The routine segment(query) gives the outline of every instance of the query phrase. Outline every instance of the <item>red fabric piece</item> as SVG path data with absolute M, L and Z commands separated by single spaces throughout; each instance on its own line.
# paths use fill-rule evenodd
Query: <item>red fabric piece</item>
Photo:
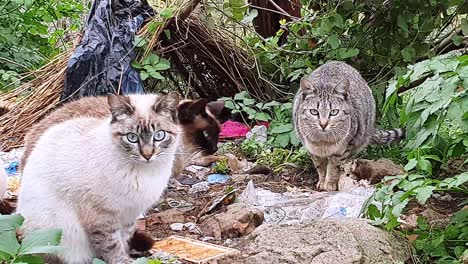
M 221 125 L 221 131 L 219 137 L 222 138 L 238 138 L 245 137 L 248 131 L 249 133 L 250 129 L 247 125 L 236 121 L 229 120 L 227 121 Z
M 269 122 L 264 121 L 260 121 L 259 123 L 258 121 L 258 125 L 264 125 L 268 130 L 269 126 Z

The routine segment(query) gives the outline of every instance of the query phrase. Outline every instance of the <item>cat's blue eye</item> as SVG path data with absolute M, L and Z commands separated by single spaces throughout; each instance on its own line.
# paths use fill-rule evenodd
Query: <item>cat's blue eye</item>
M 164 140 L 166 136 L 166 132 L 162 130 L 157 131 L 154 135 L 154 140 L 156 141 L 160 141 Z
M 131 143 L 137 143 L 139 139 L 139 136 L 136 134 L 131 132 L 126 134 L 127 140 Z
M 330 111 L 330 116 L 336 116 L 339 112 L 339 110 L 338 109 L 334 109 Z
M 203 136 L 207 138 L 209 137 L 207 136 L 209 136 L 207 131 L 203 131 Z
M 315 116 L 318 116 L 319 114 L 318 110 L 314 109 L 310 109 L 310 113 Z

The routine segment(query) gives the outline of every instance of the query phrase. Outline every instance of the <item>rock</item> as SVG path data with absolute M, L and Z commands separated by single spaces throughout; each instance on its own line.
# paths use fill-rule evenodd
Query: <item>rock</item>
M 203 231 L 205 236 L 212 236 L 218 239 L 234 238 L 250 234 L 254 229 L 263 223 L 264 217 L 263 213 L 260 209 L 248 208 L 245 204 L 237 203 L 227 207 L 227 211 L 222 213 L 202 218 L 201 221 L 200 227 Z
M 372 226 L 362 219 L 326 219 L 305 224 L 287 225 L 265 225 L 261 226 L 245 239 L 243 246 L 244 260 L 227 258 L 223 263 L 247 263 L 251 264 L 270 263 L 304 263 L 319 264 L 386 263 L 402 263 L 410 258 L 409 248 L 405 239 Z
M 393 163 L 393 161 L 386 159 L 375 160 L 377 161 L 362 159 L 358 159 L 347 162 L 341 166 L 344 171 L 344 175 L 349 176 L 353 178 L 358 181 L 362 180 L 366 180 L 373 184 L 379 183 L 385 176 L 393 176 L 403 174 L 405 173 L 402 167 Z
M 147 219 L 147 223 L 152 223 L 147 225 L 158 224 L 168 224 L 180 222 L 184 222 L 185 218 L 185 216 L 184 212 L 180 210 L 175 208 L 172 208 L 167 210 L 149 215 Z

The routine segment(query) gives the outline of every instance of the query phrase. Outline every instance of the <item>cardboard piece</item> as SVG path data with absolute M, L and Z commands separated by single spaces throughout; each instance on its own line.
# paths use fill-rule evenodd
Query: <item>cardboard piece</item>
M 181 259 L 194 263 L 204 263 L 210 260 L 231 254 L 238 253 L 238 250 L 203 242 L 196 240 L 174 235 L 167 238 L 154 244 L 152 250 L 160 250 L 175 255 Z

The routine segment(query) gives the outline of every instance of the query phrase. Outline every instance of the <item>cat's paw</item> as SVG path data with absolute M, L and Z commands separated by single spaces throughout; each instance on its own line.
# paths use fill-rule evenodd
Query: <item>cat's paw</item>
M 327 191 L 337 191 L 338 189 L 338 183 L 336 182 L 328 182 L 324 184 L 324 189 Z
M 324 190 L 324 181 L 320 181 L 320 179 L 316 185 L 316 189 L 319 190 Z

